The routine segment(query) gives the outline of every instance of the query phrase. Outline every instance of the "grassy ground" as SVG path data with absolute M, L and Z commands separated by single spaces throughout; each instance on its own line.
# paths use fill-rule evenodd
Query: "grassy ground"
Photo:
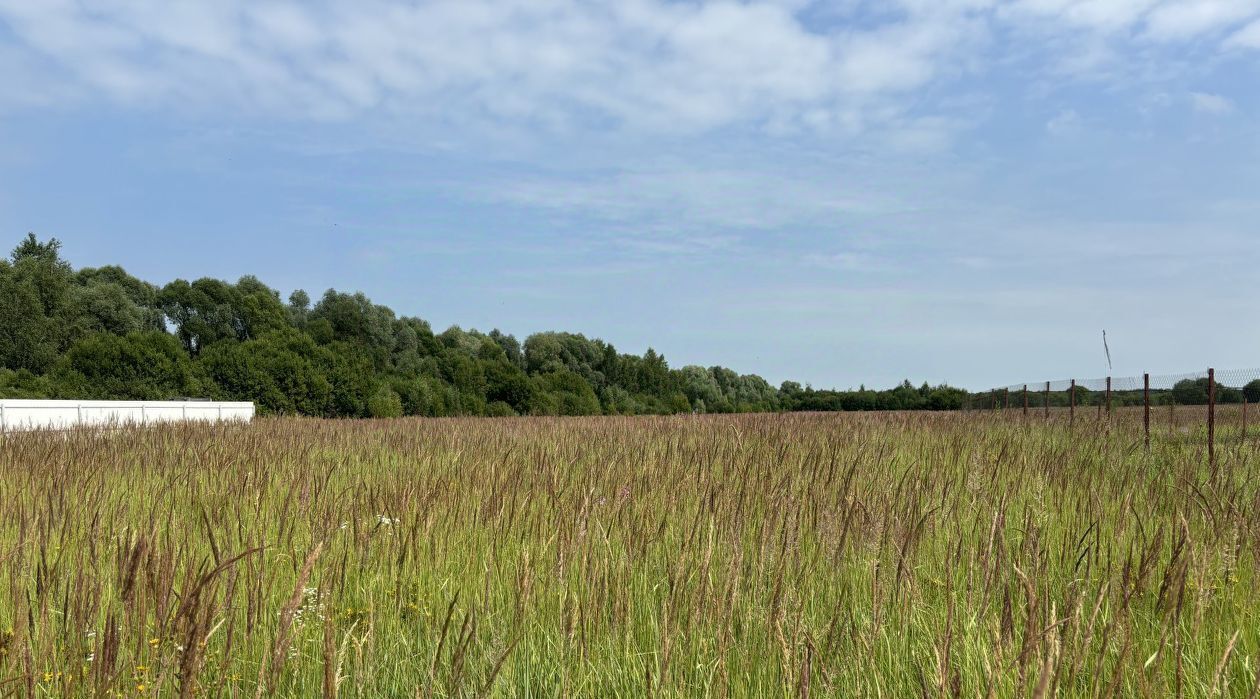
M 178 426 L 98 433 L 15 435 L 0 440 L 0 695 L 35 696 L 622 696 L 1247 696 L 1260 669 L 1256 452 L 1236 438 L 1223 440 L 1212 467 L 1201 442 L 1176 429 L 1157 430 L 1148 455 L 1132 419 L 1023 420 L 1012 414 L 865 414 L 720 417 L 368 421 L 262 420 L 248 426 Z

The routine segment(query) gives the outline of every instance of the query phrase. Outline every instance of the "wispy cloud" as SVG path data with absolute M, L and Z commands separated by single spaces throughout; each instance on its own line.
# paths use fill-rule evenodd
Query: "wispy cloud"
M 1046 123 L 1046 130 L 1052 134 L 1059 135 L 1072 133 L 1078 130 L 1081 126 L 1081 119 L 1078 113 L 1073 109 L 1065 109 L 1050 119 Z
M 1225 47 L 1233 49 L 1260 49 L 1260 20 L 1256 20 L 1232 34 L 1225 42 Z
M 1001 26 L 1040 31 L 1084 29 L 1101 34 L 1173 41 L 1237 30 L 1228 43 L 1248 47 L 1260 9 L 1255 0 L 975 0 L 882 2 L 877 12 L 865 2 L 842 3 L 837 22 L 811 22 L 819 3 L 776 0 L 682 3 L 653 0 L 589 3 L 572 0 L 433 0 L 416 4 L 369 0 L 317 3 L 243 1 L 150 3 L 118 0 L 88 5 L 66 1 L 0 0 L 0 22 L 8 29 L 0 64 L 40 78 L 44 98 L 105 98 L 123 103 L 209 110 L 222 105 L 285 118 L 338 119 L 368 113 L 525 121 L 555 126 L 578 122 L 650 129 L 693 130 L 747 124 L 777 129 L 853 130 L 904 118 L 915 102 L 900 98 L 931 84 L 983 69 L 983 55 Z M 923 122 L 909 122 L 911 130 L 923 135 Z
M 890 261 L 866 252 L 845 251 L 833 253 L 810 253 L 805 255 L 802 261 L 807 265 L 835 271 L 852 272 L 869 272 L 886 271 L 891 265 Z
M 664 230 L 685 233 L 719 230 L 734 232 L 771 231 L 793 226 L 836 227 L 843 216 L 871 216 L 903 211 L 907 207 L 890 196 L 872 191 L 865 183 L 847 182 L 842 175 L 813 172 L 787 173 L 766 167 L 764 163 L 749 163 L 746 168 L 674 161 L 623 167 L 609 173 L 583 171 L 568 177 L 557 175 L 485 182 L 477 195 L 493 201 L 517 204 L 551 211 L 560 216 L 593 217 L 606 223 L 619 224 L 638 230 Z
M 1255 0 L 1181 0 L 1177 2 L 1165 2 L 1152 9 L 1145 19 L 1146 33 L 1153 38 L 1163 40 L 1183 41 L 1222 30 L 1254 17 L 1260 14 L 1260 3 Z
M 1217 94 L 1197 92 L 1193 92 L 1190 96 L 1192 106 L 1196 112 L 1219 115 L 1227 114 L 1233 111 L 1234 105 L 1232 101 L 1227 98 Z
M 697 129 L 744 122 L 838 123 L 873 98 L 921 86 L 935 75 L 942 55 L 959 43 L 964 32 L 956 23 L 906 21 L 864 32 L 814 32 L 795 15 L 790 4 L 775 2 L 681 4 L 652 0 L 594 4 L 565 0 L 498 2 L 490 0 L 439 0 L 414 5 L 373 0 L 314 5 L 282 2 L 148 3 L 114 2 L 89 8 L 73 2 L 32 3 L 2 0 L 0 18 L 21 47 L 60 66 L 58 78 L 85 95 L 101 95 L 125 103 L 217 104 L 227 101 L 243 108 L 288 116 L 338 118 L 375 110 L 408 113 L 483 112 L 497 118 L 557 122 L 592 116 L 639 127 Z

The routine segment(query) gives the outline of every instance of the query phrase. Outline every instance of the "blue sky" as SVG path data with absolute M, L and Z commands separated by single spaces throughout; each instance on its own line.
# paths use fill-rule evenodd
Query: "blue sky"
M 546 328 L 580 331 L 638 353 L 653 345 L 676 366 L 697 362 L 824 386 L 889 385 L 905 377 L 974 387 L 1106 374 L 1099 331 L 1107 329 L 1116 374 L 1259 366 L 1260 328 L 1253 298 L 1260 258 L 1260 0 L 769 0 L 742 2 L 523 0 L 252 2 L 0 1 L 0 227 L 14 244 L 27 231 L 60 238 L 76 266 L 118 263 L 149 281 L 254 274 L 282 291 L 360 290 L 404 315 L 523 336 Z

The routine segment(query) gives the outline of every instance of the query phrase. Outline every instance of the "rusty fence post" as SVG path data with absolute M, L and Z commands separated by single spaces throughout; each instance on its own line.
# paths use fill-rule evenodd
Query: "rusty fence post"
M 1214 442 L 1215 422 L 1215 377 L 1213 368 L 1208 368 L 1208 444 L 1209 464 L 1215 464 Z
M 1028 390 L 1027 383 L 1023 387 L 1023 414 L 1025 418 L 1028 416 L 1029 409 L 1029 405 Z
M 1150 443 L 1150 380 L 1149 373 L 1144 373 L 1144 387 L 1143 391 L 1144 405 L 1144 440 L 1146 449 L 1149 451 Z
M 1076 383 L 1075 379 L 1071 379 L 1070 384 L 1070 402 L 1069 406 L 1070 410 L 1069 417 L 1070 426 L 1074 426 L 1074 417 L 1076 402 Z
M 1050 392 L 1050 381 L 1046 381 L 1045 384 L 1043 403 L 1044 409 L 1044 415 L 1047 420 L 1050 414 L 1049 396 Z

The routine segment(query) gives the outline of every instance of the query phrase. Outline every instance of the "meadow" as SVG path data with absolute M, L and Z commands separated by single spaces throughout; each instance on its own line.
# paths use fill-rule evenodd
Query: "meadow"
M 795 414 L 730 416 L 370 420 L 262 419 L 248 425 L 186 425 L 0 436 L 0 696 L 638 697 L 1255 696 L 1260 662 L 1256 450 L 1224 427 L 1213 464 L 1188 427 L 1156 429 L 1148 452 L 1135 416 L 1024 419 L 1014 413 Z

